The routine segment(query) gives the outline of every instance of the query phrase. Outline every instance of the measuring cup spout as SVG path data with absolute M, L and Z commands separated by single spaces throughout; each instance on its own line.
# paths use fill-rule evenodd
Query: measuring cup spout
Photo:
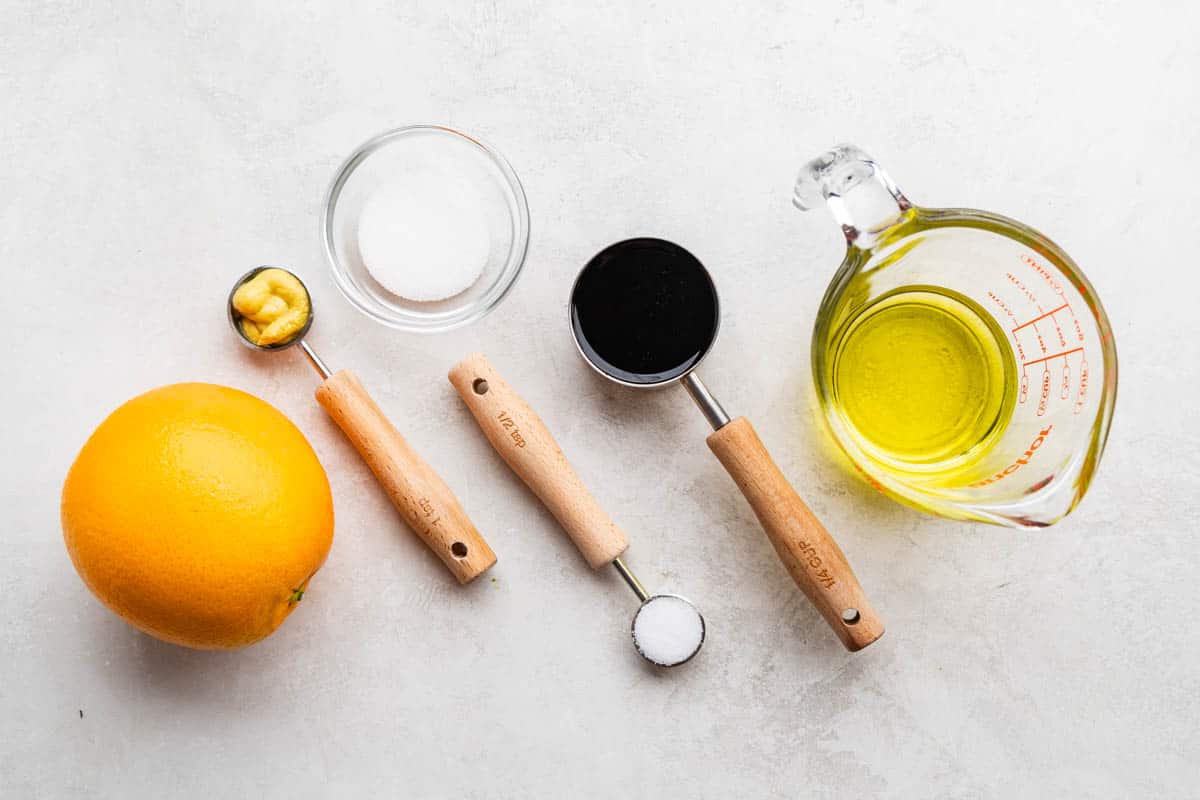
M 826 203 L 841 227 L 849 245 L 863 248 L 871 246 L 883 233 L 905 219 L 911 213 L 912 205 L 892 180 L 869 155 L 854 145 L 844 144 L 836 147 L 809 162 L 802 169 L 794 186 L 793 203 L 801 210 L 809 210 Z

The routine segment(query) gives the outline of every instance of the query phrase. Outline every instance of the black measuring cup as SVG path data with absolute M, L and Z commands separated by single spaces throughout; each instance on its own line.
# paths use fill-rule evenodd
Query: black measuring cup
M 570 321 L 577 347 L 589 365 L 611 381 L 637 388 L 656 388 L 680 381 L 713 428 L 706 441 L 751 505 L 785 567 L 849 651 L 858 651 L 878 639 L 885 630 L 837 543 L 793 489 L 744 417 L 731 419 L 694 370 L 710 351 L 719 327 L 719 300 L 714 282 L 702 263 L 682 246 L 657 238 L 634 238 L 610 245 L 591 259 L 580 273 L 571 292 Z

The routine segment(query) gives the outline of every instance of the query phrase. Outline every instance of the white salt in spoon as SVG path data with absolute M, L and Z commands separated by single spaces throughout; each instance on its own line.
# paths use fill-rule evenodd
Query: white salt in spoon
M 642 602 L 631 624 L 634 645 L 641 656 L 657 666 L 670 667 L 685 663 L 697 654 L 705 639 L 705 619 L 688 599 L 672 594 L 650 595 L 620 558 L 629 546 L 624 534 L 590 494 L 561 451 L 547 427 L 526 402 L 511 389 L 482 354 L 474 354 L 455 366 L 448 375 L 451 383 L 466 404 L 494 448 L 556 518 L 594 570 L 611 563 Z

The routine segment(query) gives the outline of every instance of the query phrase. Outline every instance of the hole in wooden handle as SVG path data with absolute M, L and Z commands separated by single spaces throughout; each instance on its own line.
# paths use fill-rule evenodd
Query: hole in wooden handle
M 476 394 L 481 395 L 486 394 L 489 388 L 487 381 L 482 378 L 478 378 L 473 381 L 472 386 L 473 389 Z
M 468 553 L 468 548 L 463 542 L 455 541 L 450 547 L 452 554 L 457 558 L 461 559 L 466 557 Z
M 841 617 L 844 625 L 853 625 L 859 622 L 861 618 L 858 610 L 854 608 L 847 608 L 843 610 Z

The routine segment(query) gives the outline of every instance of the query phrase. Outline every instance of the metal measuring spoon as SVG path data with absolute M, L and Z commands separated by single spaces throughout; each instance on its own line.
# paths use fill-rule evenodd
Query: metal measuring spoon
M 347 369 L 332 372 L 303 338 L 312 326 L 313 304 L 307 289 L 295 274 L 282 268 L 262 266 L 251 270 L 235 282 L 227 302 L 229 320 L 240 341 L 255 350 L 276 351 L 298 345 L 323 380 L 315 392 L 316 398 L 365 461 L 406 523 L 442 561 L 461 584 L 468 583 L 496 563 L 495 553 L 478 532 L 447 485 L 409 445 L 375 403 L 357 377 Z M 238 289 L 265 269 L 280 269 L 295 278 L 309 298 L 309 316 L 304 326 L 286 341 L 265 347 L 248 339 L 240 324 L 242 317 L 232 301 Z
M 656 238 L 637 238 L 613 244 L 592 258 L 580 273 L 573 288 L 570 303 L 571 328 L 581 355 L 598 373 L 615 382 L 637 388 L 655 388 L 681 382 L 714 430 L 706 441 L 753 508 L 781 561 L 848 650 L 856 651 L 871 644 L 885 631 L 837 543 L 789 484 L 744 416 L 732 420 L 694 371 L 711 349 L 719 326 L 719 303 L 715 285 L 701 262 L 679 245 Z
M 230 324 L 241 342 L 250 348 L 261 351 L 279 351 L 298 345 L 322 379 L 328 379 L 332 373 L 311 347 L 302 339 L 311 329 L 314 317 L 314 310 L 311 296 L 302 280 L 292 272 L 281 267 L 267 266 L 260 266 L 252 269 L 239 278 L 231 289 L 227 302 L 227 312 Z M 308 302 L 309 311 L 304 325 L 288 339 L 271 345 L 261 345 L 248 338 L 240 323 L 244 316 L 234 307 L 234 297 L 240 288 L 260 273 L 269 269 L 275 269 L 286 273 L 296 280 L 304 292 Z
M 629 541 L 586 488 L 562 452 L 546 425 L 525 401 L 513 391 L 482 354 L 474 354 L 450 369 L 448 378 L 497 452 L 558 520 L 593 570 L 611 564 L 641 602 L 631 626 L 634 645 L 640 656 L 663 668 L 680 665 L 693 658 L 703 644 L 706 628 L 701 614 L 688 599 L 672 594 L 650 595 L 620 557 L 626 551 Z

